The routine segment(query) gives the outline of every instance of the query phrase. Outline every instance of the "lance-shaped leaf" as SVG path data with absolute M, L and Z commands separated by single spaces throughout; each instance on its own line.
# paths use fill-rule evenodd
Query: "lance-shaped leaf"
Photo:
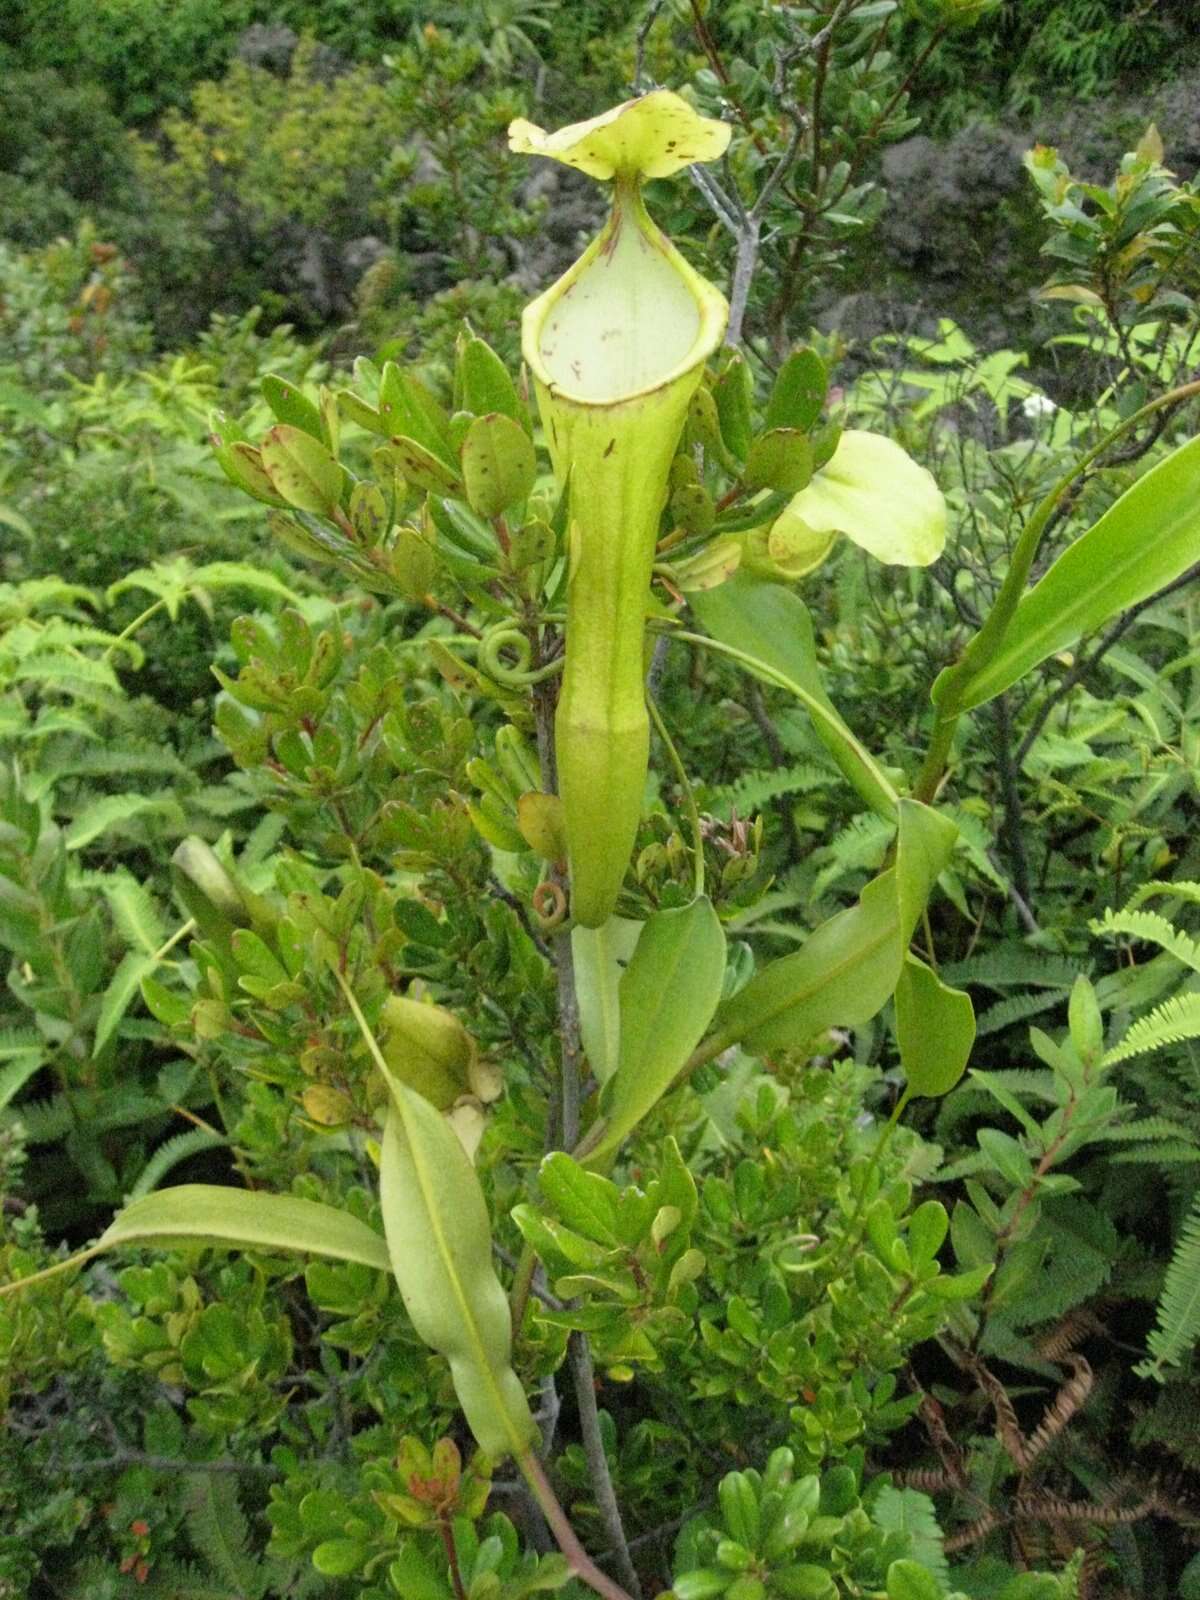
M 533 487 L 537 471 L 533 443 L 517 421 L 498 412 L 476 417 L 470 425 L 462 445 L 461 460 L 467 499 L 473 509 L 482 516 L 493 518 L 527 498 Z
M 414 489 L 436 495 L 444 494 L 448 491 L 457 492 L 460 486 L 458 474 L 421 443 L 407 436 L 398 435 L 393 437 L 388 445 L 376 450 L 371 457 L 377 471 L 397 471 Z
M 328 446 L 330 440 L 319 410 L 295 385 L 271 373 L 262 379 L 263 396 L 278 422 L 297 428 Z
M 385 1240 L 352 1214 L 299 1197 L 247 1191 L 213 1185 L 193 1184 L 151 1193 L 132 1202 L 119 1212 L 101 1238 L 91 1247 L 39 1273 L 0 1285 L 0 1296 L 20 1291 L 25 1285 L 82 1265 L 109 1250 L 138 1246 L 167 1246 L 191 1243 L 283 1254 L 310 1254 L 360 1264 L 387 1272 L 391 1265 Z
M 235 485 L 254 498 L 276 508 L 288 504 L 276 490 L 263 464 L 260 453 L 222 413 L 215 413 L 210 421 L 210 439 L 217 462 L 225 476 Z
M 390 432 L 413 440 L 453 470 L 456 466 L 455 456 L 450 441 L 449 418 L 444 409 L 429 390 L 412 375 L 391 362 L 386 362 L 383 370 L 379 394 L 379 413 L 389 425 Z
M 902 1065 L 910 1092 L 916 1096 L 937 1097 L 948 1093 L 964 1074 L 976 1034 L 976 1024 L 972 1001 L 966 992 L 946 986 L 928 966 L 909 954 L 905 960 L 895 994 L 896 1032 Z
M 824 362 L 813 349 L 805 347 L 793 352 L 780 369 L 771 393 L 765 416 L 765 424 L 768 429 L 787 428 L 810 430 L 817 422 L 823 407 L 828 386 L 828 371 Z
M 447 1358 L 459 1403 L 479 1447 L 494 1461 L 525 1451 L 539 1433 L 511 1363 L 512 1335 L 509 1304 L 494 1270 L 490 1221 L 477 1176 L 450 1125 L 429 1102 L 387 1074 L 390 1104 L 382 1145 L 380 1182 L 384 1225 L 394 1274 L 417 1336 Z
M 801 701 L 813 722 L 814 729 L 849 782 L 878 814 L 894 820 L 898 795 L 886 774 L 841 718 L 820 681 L 811 619 L 805 604 L 793 591 L 740 573 L 721 586 L 688 596 L 689 604 L 711 637 L 741 653 L 743 667 L 754 675 L 781 686 Z
M 503 362 L 485 341 L 477 337 L 460 336 L 457 348 L 456 376 L 458 400 L 462 410 L 480 416 L 497 412 L 519 423 L 528 433 L 532 430 L 529 415 Z
M 307 512 L 329 515 L 337 508 L 341 495 L 343 470 L 320 442 L 294 426 L 279 424 L 268 432 L 261 445 L 261 459 L 273 487 L 291 507 Z
M 957 702 L 961 709 L 972 709 L 1002 692 L 1049 656 L 1069 647 L 1120 613 L 1152 596 L 1200 560 L 1200 441 L 1199 437 L 1180 447 L 1139 479 L 1089 530 L 1073 542 L 1018 604 L 996 654 L 963 684 Z
M 314 1254 L 388 1270 L 390 1265 L 385 1241 L 357 1217 L 328 1205 L 293 1196 L 243 1190 L 195 1183 L 149 1194 L 122 1209 L 96 1245 L 97 1250 L 142 1243 L 203 1242 L 222 1246 L 285 1253 Z
M 877 1013 L 896 989 L 913 930 L 937 878 L 949 859 L 958 830 L 948 818 L 917 802 L 903 798 L 899 804 L 899 826 L 895 864 L 867 885 L 856 905 L 833 916 L 815 930 L 798 952 L 771 963 L 719 1010 L 715 1035 L 722 1048 L 738 1042 L 755 1053 L 786 1047 L 802 1048 L 831 1026 L 859 1026 Z
M 575 926 L 571 935 L 573 963 L 582 1044 L 593 1074 L 601 1085 L 606 1084 L 616 1071 L 619 1058 L 620 1028 L 620 983 L 645 924 L 629 919 L 613 917 L 596 930 Z
M 657 912 L 647 921 L 619 985 L 620 1031 L 617 1068 L 602 1096 L 602 1125 L 585 1158 L 590 1165 L 608 1158 L 664 1094 L 702 1037 L 720 998 L 725 968 L 725 935 L 710 901 L 702 895 L 686 906 Z

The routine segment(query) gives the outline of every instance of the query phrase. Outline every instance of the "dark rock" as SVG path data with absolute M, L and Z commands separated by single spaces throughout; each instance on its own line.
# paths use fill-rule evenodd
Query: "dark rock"
M 290 73 L 292 58 L 299 41 L 299 36 L 295 31 L 283 24 L 256 23 L 247 28 L 238 40 L 235 50 L 235 57 L 251 66 L 268 71 L 279 77 L 287 77 Z
M 236 58 L 251 66 L 267 71 L 284 79 L 290 75 L 294 56 L 300 41 L 299 34 L 284 24 L 256 23 L 247 28 L 239 38 L 235 51 Z M 308 74 L 314 81 L 331 82 L 348 64 L 336 51 L 324 44 L 316 43 L 308 58 Z

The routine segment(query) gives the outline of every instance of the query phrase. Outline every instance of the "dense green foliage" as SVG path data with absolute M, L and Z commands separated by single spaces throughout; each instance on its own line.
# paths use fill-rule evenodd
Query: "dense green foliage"
M 492 1221 L 494 1265 L 515 1310 L 512 1367 L 533 1408 L 552 1485 L 582 1543 L 632 1592 L 736 1600 L 1114 1600 L 1200 1596 L 1200 845 L 1200 626 L 1195 519 L 1156 532 L 1153 551 L 1193 550 L 1145 593 L 1122 568 L 1068 639 L 993 677 L 932 767 L 930 689 L 990 613 L 1044 499 L 1092 453 L 1048 515 L 1033 583 L 1197 431 L 1197 404 L 1162 400 L 1198 371 L 1200 195 L 1154 128 L 1104 174 L 1036 144 L 986 225 L 1011 244 L 1012 279 L 933 273 L 889 253 L 886 150 L 998 115 L 1052 117 L 1066 97 L 1151 93 L 1190 64 L 1187 5 L 949 0 L 843 5 L 550 3 L 0 4 L 0 1288 L 97 1239 L 123 1205 L 185 1183 L 326 1203 L 382 1242 L 399 1147 L 417 1140 L 390 1075 L 414 1071 L 399 996 L 422 1003 L 422 1103 L 452 1111 Z M 541 1591 L 590 1594 L 511 1461 L 489 1461 L 463 1423 L 458 1320 L 431 1335 L 411 1278 L 314 1248 L 307 1261 L 255 1242 L 134 1246 L 0 1297 L 0 1600 L 204 1596 L 514 1600 Z M 507 152 L 508 122 L 587 117 L 656 81 L 735 127 L 726 161 L 649 188 L 649 206 L 692 263 L 731 294 L 745 354 L 716 356 L 674 462 L 655 571 L 650 682 L 662 728 L 615 928 L 567 936 L 559 813 L 544 803 L 565 606 L 566 519 L 519 367 L 520 308 L 573 260 L 603 212 L 589 184 Z M 947 1072 L 952 1022 L 922 1051 L 898 1000 L 770 1039 L 731 1022 L 785 963 L 911 865 L 900 790 L 957 827 L 911 947 L 929 984 L 969 992 L 979 1024 L 967 1074 Z M 843 428 L 887 434 L 932 471 L 949 507 L 950 542 L 930 567 L 882 566 L 848 537 L 822 552 L 769 539 L 761 514 L 829 464 Z M 852 329 L 841 308 L 884 278 L 934 315 Z M 589 1158 L 628 1087 L 631 1059 L 651 1084 L 604 1160 Z M 640 987 L 654 1022 L 622 1053 L 604 1030 Z M 684 954 L 630 960 L 635 922 Z M 712 929 L 728 956 L 706 996 Z M 682 922 L 702 881 L 707 932 Z

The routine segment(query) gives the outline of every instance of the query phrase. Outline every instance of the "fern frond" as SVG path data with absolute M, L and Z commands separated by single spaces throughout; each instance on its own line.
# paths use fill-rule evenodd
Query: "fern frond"
M 4 1108 L 40 1069 L 46 1060 L 42 1050 L 39 1046 L 32 1050 L 15 1055 L 4 1068 L 0 1070 L 0 1109 Z
M 1151 1146 L 1119 1151 L 1107 1158 L 1109 1166 L 1142 1164 L 1160 1166 L 1168 1164 L 1188 1164 L 1200 1162 L 1200 1144 L 1171 1141 Z
M 78 850 L 113 828 L 150 813 L 161 813 L 182 829 L 184 819 L 177 801 L 169 795 L 150 796 L 128 793 L 103 797 L 86 806 L 72 821 L 66 831 L 65 840 L 68 850 Z
M 1123 909 L 1127 913 L 1140 907 L 1148 899 L 1160 897 L 1175 898 L 1188 903 L 1200 904 L 1200 883 L 1187 880 L 1173 882 L 1162 880 L 1153 880 L 1140 886 Z
M 44 1048 L 45 1042 L 41 1034 L 34 1028 L 0 1028 L 0 1060 L 23 1055 L 32 1050 L 40 1051 Z
M 813 884 L 812 897 L 818 901 L 832 883 L 847 873 L 865 869 L 874 869 L 881 864 L 894 832 L 894 826 L 885 819 L 872 814 L 858 817 L 840 831 L 820 853 L 824 863 Z
M 714 788 L 708 797 L 707 808 L 715 815 L 727 817 L 734 808 L 743 817 L 759 811 L 769 801 L 791 793 L 804 793 L 830 786 L 836 775 L 813 763 L 802 763 L 797 765 L 771 770 L 754 771 L 745 774 L 734 783 Z
M 1051 990 L 1038 993 L 1015 995 L 990 1007 L 979 1016 L 977 1026 L 978 1035 L 983 1036 L 998 1032 L 1015 1023 L 1062 1005 L 1066 996 L 1063 990 Z
M 1200 991 L 1175 996 L 1132 1025 L 1119 1044 L 1105 1055 L 1103 1064 L 1107 1067 L 1169 1044 L 1200 1037 Z
M 1089 1143 L 1108 1142 L 1191 1140 L 1194 1136 L 1191 1129 L 1166 1117 L 1149 1117 L 1130 1123 L 1112 1125 L 1089 1132 Z
M 945 965 L 941 970 L 945 981 L 957 986 L 973 983 L 996 989 L 1015 987 L 1070 989 L 1082 969 L 1075 963 L 1018 945 L 1004 945 L 985 954 Z
M 108 902 L 115 924 L 129 946 L 148 955 L 160 948 L 165 939 L 165 931 L 158 908 L 148 888 L 126 871 L 111 873 L 87 874 L 91 886 L 98 888 Z
M 933 1501 L 924 1493 L 912 1487 L 900 1488 L 887 1485 L 876 1496 L 870 1509 L 873 1522 L 886 1532 L 903 1534 L 909 1538 L 909 1556 L 944 1586 L 949 1584 L 949 1571 L 941 1531 Z
M 1200 1336 L 1200 1195 L 1198 1195 L 1186 1220 L 1167 1272 L 1157 1311 L 1157 1325 L 1148 1338 L 1149 1357 L 1134 1369 L 1138 1375 L 1164 1382 L 1163 1367 L 1180 1365 L 1184 1357 Z
M 256 1600 L 264 1593 L 268 1580 L 260 1565 L 249 1555 L 249 1530 L 246 1518 L 238 1499 L 235 1479 L 206 1473 L 192 1475 L 186 1497 L 189 1539 L 219 1577 L 247 1600 Z
M 1145 943 L 1155 944 L 1200 975 L 1200 944 L 1179 930 L 1165 917 L 1153 912 L 1127 910 L 1116 912 L 1109 908 L 1102 919 L 1093 919 L 1089 925 L 1094 933 L 1123 935 Z
M 28 1143 L 38 1145 L 62 1139 L 76 1125 L 86 1126 L 93 1135 L 137 1124 L 149 1118 L 163 1115 L 165 1108 L 161 1101 L 133 1090 L 113 1089 L 101 1095 L 76 1094 L 70 1101 L 65 1094 L 57 1094 L 46 1099 L 27 1102 L 8 1109 L 0 1119 L 0 1127 L 15 1121 L 20 1123 Z
M 228 1145 L 228 1139 L 217 1133 L 198 1128 L 192 1128 L 169 1139 L 155 1151 L 126 1197 L 128 1203 L 152 1191 L 173 1168 L 195 1154 Z

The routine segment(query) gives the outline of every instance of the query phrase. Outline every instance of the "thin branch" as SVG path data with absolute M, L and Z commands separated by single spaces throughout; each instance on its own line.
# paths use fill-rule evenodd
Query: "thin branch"
M 636 93 L 640 91 L 644 76 L 645 52 L 649 36 L 666 0 L 651 0 L 646 15 L 635 36 L 635 58 L 632 85 Z
M 1096 668 L 1107 653 L 1142 614 L 1168 596 L 1189 586 L 1200 578 L 1200 564 L 1196 564 L 1173 582 L 1123 613 L 1103 637 L 1091 653 L 1078 659 L 1071 670 L 1042 704 L 1016 753 L 1015 762 L 1018 767 L 1023 766 L 1050 715 L 1075 687 Z
M 643 1600 L 638 1576 L 632 1562 L 601 1434 L 595 1391 L 595 1372 L 586 1337 L 577 1331 L 570 1335 L 568 1353 L 577 1405 L 581 1436 L 591 1484 L 612 1550 L 613 1560 L 621 1581 L 635 1600 Z

